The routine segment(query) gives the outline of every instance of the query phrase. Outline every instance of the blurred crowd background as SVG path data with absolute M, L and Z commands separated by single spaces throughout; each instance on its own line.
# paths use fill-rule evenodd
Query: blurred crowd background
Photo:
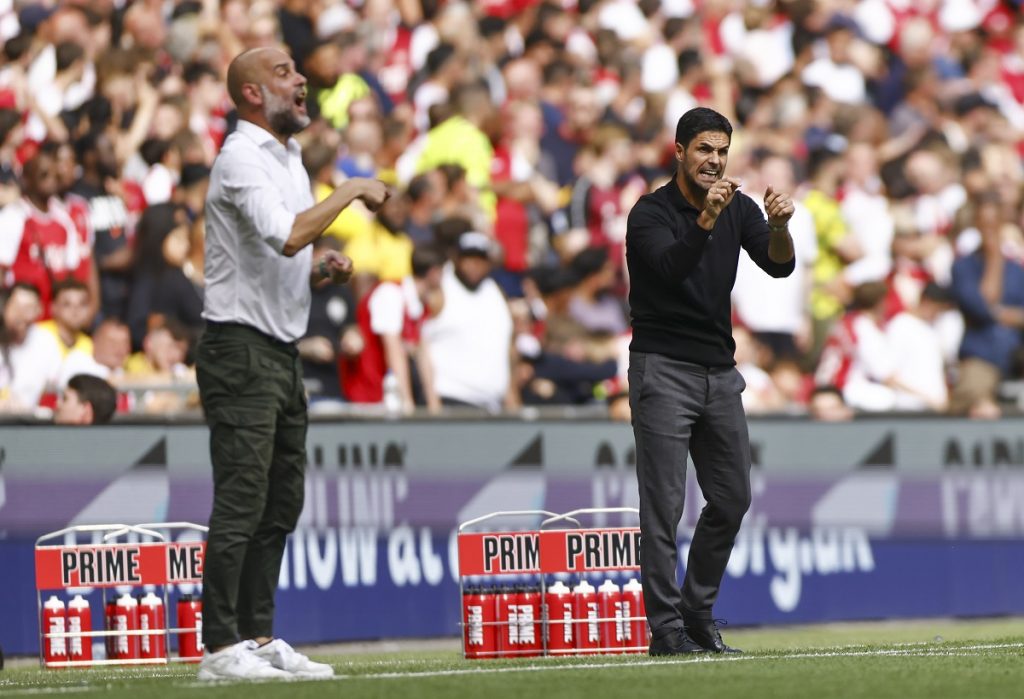
M 797 271 L 785 280 L 769 279 L 742 255 L 734 297 L 736 358 L 747 384 L 743 399 L 750 413 L 806 414 L 835 421 L 863 412 L 920 411 L 991 417 L 1016 409 L 1024 367 L 1024 24 L 1019 1 L 977 0 L 86 0 L 55 3 L 0 0 L 0 265 L 5 289 L 0 337 L 0 405 L 6 413 L 70 412 L 69 421 L 101 421 L 116 412 L 166 414 L 197 409 L 191 355 L 202 327 L 204 200 L 211 164 L 237 121 L 223 81 L 229 60 L 248 47 L 283 46 L 308 78 L 312 125 L 298 136 L 318 200 L 350 176 L 376 177 L 393 186 L 394 196 L 375 214 L 354 204 L 333 223 L 316 248 L 343 250 L 359 271 L 350 286 L 316 288 L 308 335 L 300 343 L 312 408 L 327 413 L 373 404 L 389 412 L 438 412 L 460 405 L 494 412 L 546 405 L 591 406 L 628 420 L 625 379 L 629 330 L 624 242 L 627 213 L 641 195 L 671 180 L 675 121 L 692 106 L 707 105 L 726 115 L 735 126 L 727 171 L 759 203 L 767 185 L 794 193 Z M 95 398 L 106 407 L 76 419 L 73 405 L 96 388 L 82 374 L 102 378 L 115 397 Z

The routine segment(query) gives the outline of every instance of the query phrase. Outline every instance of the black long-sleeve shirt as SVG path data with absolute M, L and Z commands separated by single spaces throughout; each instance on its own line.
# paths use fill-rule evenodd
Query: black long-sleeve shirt
M 633 326 L 632 351 L 655 353 L 709 367 L 735 365 L 730 295 L 735 281 L 740 248 L 744 248 L 755 263 L 772 277 L 786 277 L 795 269 L 795 258 L 781 265 L 768 258 L 770 232 L 764 215 L 752 199 L 738 190 L 729 205 L 722 211 L 710 234 L 696 224 L 700 211 L 687 202 L 674 179 L 654 192 L 643 196 L 630 212 L 627 225 L 626 251 L 630 282 L 629 299 Z

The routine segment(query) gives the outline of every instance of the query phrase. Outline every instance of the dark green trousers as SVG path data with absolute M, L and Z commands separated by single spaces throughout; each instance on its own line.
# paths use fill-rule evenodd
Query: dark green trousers
M 274 597 L 287 535 L 294 530 L 303 506 L 308 418 L 299 357 L 294 344 L 283 343 L 246 326 L 209 323 L 197 347 L 196 368 L 201 400 L 209 428 L 214 495 L 203 574 L 203 642 L 207 648 L 217 648 L 250 638 L 273 635 Z

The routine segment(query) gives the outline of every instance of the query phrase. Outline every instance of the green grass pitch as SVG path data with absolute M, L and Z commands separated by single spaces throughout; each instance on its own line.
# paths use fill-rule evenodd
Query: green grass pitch
M 897 697 L 901 699 L 957 697 L 976 699 L 1024 697 L 1024 619 L 960 621 L 942 620 L 842 624 L 726 630 L 725 640 L 747 651 L 743 656 L 707 656 L 679 659 L 653 659 L 643 656 L 595 656 L 580 658 L 463 661 L 457 642 L 420 645 L 401 642 L 355 652 L 352 647 L 306 649 L 314 658 L 333 664 L 339 676 L 325 681 L 208 684 L 195 681 L 195 665 L 139 669 L 41 670 L 29 660 L 17 660 L 0 674 L 0 697 L 64 696 L 115 699 L 174 699 L 181 697 L 216 699 L 399 697 L 403 699 L 465 697 L 480 699 L 526 698 L 595 699 L 606 697 L 749 699 L 766 698 Z

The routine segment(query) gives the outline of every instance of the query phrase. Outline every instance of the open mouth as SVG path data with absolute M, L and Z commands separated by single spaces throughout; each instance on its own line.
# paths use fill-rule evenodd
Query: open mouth
M 305 104 L 307 95 L 307 91 L 304 89 L 297 92 L 295 96 L 294 101 L 295 106 L 305 109 Z
M 720 172 L 716 169 L 702 169 L 698 171 L 698 175 L 703 179 L 718 180 L 720 177 Z

